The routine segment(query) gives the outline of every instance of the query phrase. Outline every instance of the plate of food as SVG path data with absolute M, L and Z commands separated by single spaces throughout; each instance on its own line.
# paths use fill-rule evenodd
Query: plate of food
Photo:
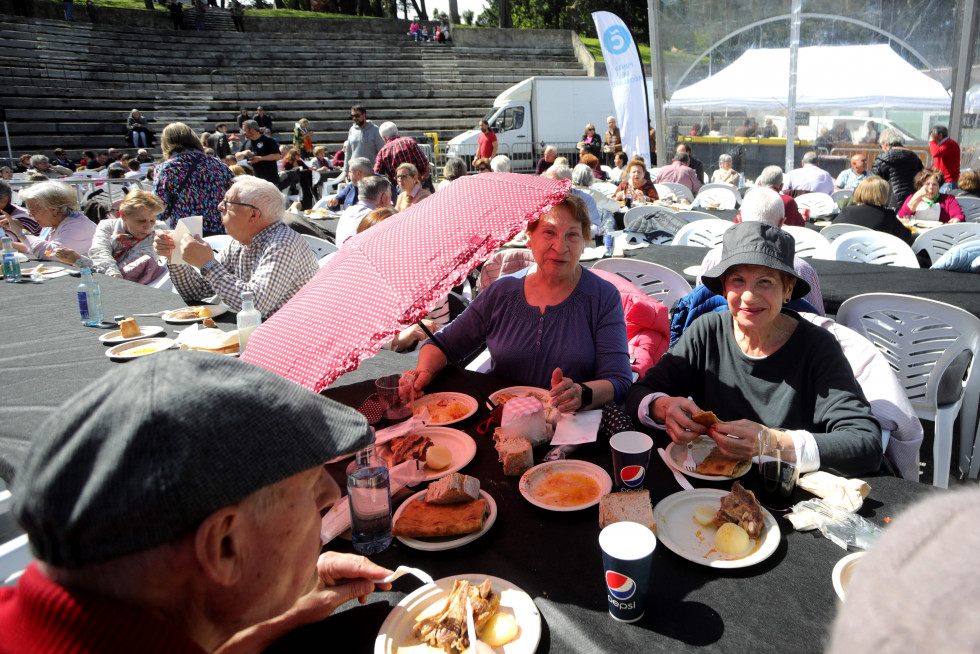
M 563 512 L 581 510 L 598 504 L 601 497 L 612 490 L 612 480 L 608 473 L 597 465 L 584 461 L 567 459 L 545 462 L 527 470 L 521 478 L 519 484 L 519 491 L 531 504 L 547 510 Z
M 105 354 L 111 359 L 120 360 L 129 360 L 145 356 L 169 349 L 175 345 L 175 340 L 168 338 L 148 338 L 127 342 L 116 345 L 107 350 Z
M 424 471 L 426 475 L 423 481 L 432 481 L 456 472 L 472 461 L 476 453 L 476 443 L 468 434 L 453 428 L 428 426 L 416 430 L 408 435 L 392 439 L 378 448 L 379 455 L 388 463 L 388 467 L 392 468 L 402 462 L 414 458 L 425 462 Z
M 163 320 L 169 323 L 178 324 L 188 324 L 197 322 L 209 317 L 216 317 L 222 315 L 228 311 L 227 307 L 220 305 L 201 305 L 187 307 L 166 312 L 162 316 Z
M 476 399 L 466 394 L 454 392 L 438 392 L 425 395 L 416 399 L 414 405 L 414 414 L 417 415 L 424 406 L 428 408 L 431 420 L 429 424 L 438 425 L 447 425 L 459 422 L 475 414 L 478 408 L 478 403 Z
M 157 325 L 151 326 L 140 326 L 133 317 L 118 322 L 120 329 L 109 332 L 99 337 L 99 341 L 108 344 L 116 344 L 142 338 L 147 338 L 156 336 L 165 332 L 165 328 Z
M 687 453 L 687 446 L 674 443 L 669 444 L 666 450 L 668 464 L 681 473 L 693 478 L 709 481 L 719 481 L 739 478 L 748 472 L 752 463 L 752 459 L 740 460 L 732 459 L 722 454 L 715 441 L 705 435 L 700 435 L 691 442 L 692 455 L 697 466 L 695 471 L 687 471 L 683 466 Z M 692 420 L 707 427 L 721 421 L 709 410 L 692 416 Z
M 487 532 L 495 521 L 497 514 L 497 504 L 486 491 L 480 489 L 479 482 L 476 478 L 458 473 L 453 473 L 430 484 L 426 490 L 419 492 L 405 500 L 394 514 L 392 535 L 404 544 L 414 549 L 429 551 L 440 551 L 460 547 L 475 540 Z
M 495 405 L 503 405 L 511 399 L 518 397 L 534 397 L 542 403 L 545 413 L 546 421 L 550 416 L 552 409 L 550 402 L 550 393 L 547 389 L 529 386 L 513 386 L 498 390 L 488 397 Z
M 658 540 L 681 557 L 705 566 L 717 568 L 741 568 L 757 564 L 772 555 L 780 542 L 780 530 L 774 517 L 758 503 L 754 495 L 735 482 L 731 492 L 715 489 L 696 489 L 677 492 L 661 500 L 654 508 Z
M 215 327 L 208 327 L 201 329 L 194 329 L 197 325 L 184 330 L 177 340 L 181 349 L 189 349 L 233 356 L 238 356 L 240 352 L 238 329 L 226 332 Z
M 478 639 L 490 646 L 495 654 L 533 654 L 537 649 L 541 635 L 541 620 L 540 613 L 529 595 L 511 582 L 489 575 L 464 574 L 440 579 L 418 589 L 404 598 L 389 614 L 383 623 L 375 641 L 374 654 L 449 654 L 464 650 L 467 645 L 465 610 L 465 597 L 470 596 Z M 433 645 L 436 632 L 450 636 L 443 648 Z
M 65 270 L 63 267 L 50 265 L 41 263 L 32 268 L 22 269 L 21 276 L 28 277 L 32 276 L 35 273 L 43 275 L 49 275 L 61 272 Z

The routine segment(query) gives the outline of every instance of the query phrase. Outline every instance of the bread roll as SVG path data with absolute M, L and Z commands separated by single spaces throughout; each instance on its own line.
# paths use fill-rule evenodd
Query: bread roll
M 503 466 L 503 472 L 505 476 L 521 476 L 533 466 L 533 454 L 531 444 L 526 438 L 515 438 L 517 439 L 502 440 L 495 443 L 499 459 Z
M 130 317 L 116 323 L 120 326 L 120 334 L 122 338 L 133 338 L 141 336 L 141 330 L 134 317 Z
M 613 523 L 626 521 L 640 523 L 656 533 L 657 527 L 651 504 L 649 490 L 640 490 L 642 491 L 610 493 L 601 497 L 599 505 L 599 526 L 603 528 Z

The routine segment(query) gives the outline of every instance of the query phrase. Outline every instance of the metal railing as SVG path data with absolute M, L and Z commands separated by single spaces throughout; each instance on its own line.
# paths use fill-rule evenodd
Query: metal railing
M 75 188 L 77 198 L 80 203 L 85 195 L 94 190 L 97 186 L 106 185 L 110 186 L 110 195 L 113 195 L 111 187 L 115 185 L 123 185 L 124 191 L 119 197 L 123 197 L 130 187 L 134 186 L 138 189 L 147 190 L 152 190 L 152 186 L 144 180 L 132 179 L 108 179 L 80 177 L 73 177 L 69 178 L 57 178 L 49 181 L 63 182 Z M 13 202 L 20 204 L 17 189 L 26 187 L 39 182 L 35 182 L 13 179 L 15 180 L 6 180 L 14 192 Z

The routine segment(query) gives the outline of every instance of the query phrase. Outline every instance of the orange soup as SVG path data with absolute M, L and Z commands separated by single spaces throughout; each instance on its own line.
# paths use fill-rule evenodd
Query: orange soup
M 600 493 L 599 484 L 595 479 L 585 474 L 564 472 L 556 472 L 542 478 L 533 488 L 532 493 L 537 500 L 543 503 L 561 507 L 577 506 L 596 501 Z

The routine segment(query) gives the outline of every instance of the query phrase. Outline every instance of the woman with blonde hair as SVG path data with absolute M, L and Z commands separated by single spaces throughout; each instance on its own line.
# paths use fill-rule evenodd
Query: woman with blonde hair
M 840 213 L 832 222 L 858 225 L 896 236 L 911 246 L 914 239 L 912 233 L 899 219 L 894 210 L 887 206 L 891 188 L 888 182 L 878 175 L 871 175 L 860 182 L 855 189 L 852 199 L 854 203 L 843 208 Z
M 203 228 L 205 235 L 223 234 L 224 230 L 218 205 L 234 181 L 234 175 L 219 159 L 205 155 L 203 145 L 192 129 L 184 123 L 170 123 L 162 132 L 161 147 L 164 161 L 155 168 L 153 193 L 166 205 L 159 219 L 173 228 L 179 218 L 196 215 L 203 215 Z
M 395 206 L 396 211 L 402 211 L 417 203 L 427 197 L 432 193 L 423 187 L 419 180 L 419 174 L 417 169 L 414 164 L 408 163 L 403 163 L 398 166 L 396 170 L 396 182 L 402 191 L 397 198 Z

